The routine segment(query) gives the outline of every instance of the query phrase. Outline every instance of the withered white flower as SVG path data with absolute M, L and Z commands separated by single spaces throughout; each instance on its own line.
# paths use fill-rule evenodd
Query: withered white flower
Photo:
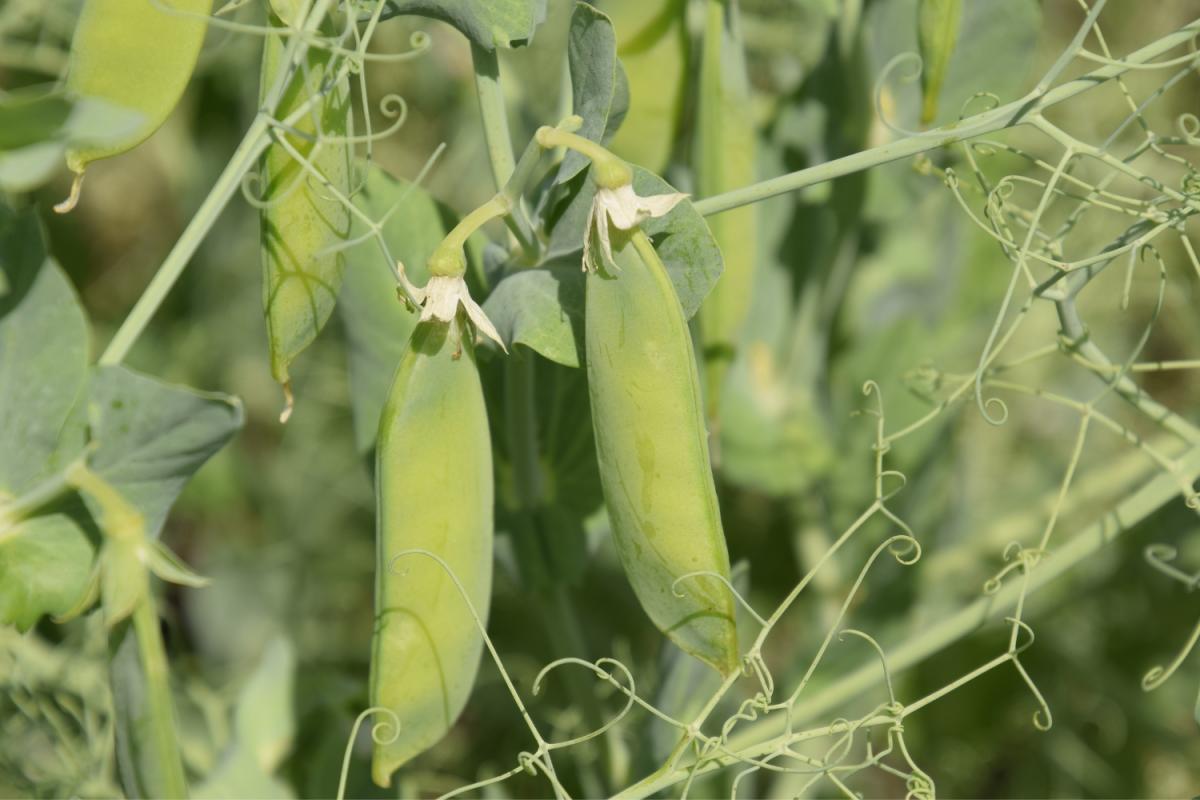
M 497 331 L 482 309 L 471 297 L 464 279 L 460 277 L 433 275 L 424 287 L 418 287 L 408 279 L 403 263 L 397 262 L 397 274 L 406 294 L 421 307 L 420 321 L 424 322 L 433 319 L 446 323 L 453 321 L 461 304 L 470 320 L 482 334 L 493 340 L 506 352 L 506 348 Z
M 583 248 L 583 269 L 595 271 L 598 267 L 591 250 L 593 231 L 598 236 L 602 254 L 606 264 L 613 264 L 609 223 L 621 230 L 631 230 L 649 218 L 663 216 L 688 195 L 681 193 L 673 193 L 645 196 L 638 196 L 630 182 L 615 188 L 598 188 L 587 220 Z

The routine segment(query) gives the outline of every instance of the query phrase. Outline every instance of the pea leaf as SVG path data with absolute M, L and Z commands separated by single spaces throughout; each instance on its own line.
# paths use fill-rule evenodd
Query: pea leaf
M 375 241 L 368 240 L 347 251 L 340 313 L 345 330 L 355 440 L 360 452 L 368 452 L 374 447 L 379 417 L 394 373 L 418 316 L 407 311 L 397 296 L 396 285 Z M 364 188 L 355 198 L 356 205 L 372 220 L 383 221 L 382 233 L 392 256 L 402 262 L 411 281 L 421 286 L 427 281 L 426 260 L 447 232 L 443 210 L 422 187 L 394 178 L 378 167 L 369 168 Z M 351 237 L 358 237 L 367 231 L 357 220 Z
M 147 536 L 155 537 L 161 529 L 169 508 L 191 475 L 226 443 L 243 424 L 241 401 L 223 394 L 200 392 L 184 387 L 167 384 L 119 366 L 97 367 L 91 382 L 88 399 L 88 418 L 95 450 L 89 459 L 90 467 L 137 507 L 145 519 Z
M 477 0 L 387 0 L 387 6 L 382 17 L 413 14 L 440 20 L 453 26 L 474 43 L 488 50 L 520 46 L 531 40 L 537 27 L 546 17 L 546 0 L 488 0 L 484 3 Z
M 502 335 L 528 345 L 547 358 L 568 367 L 582 364 L 580 337 L 583 327 L 582 291 L 572 290 L 570 273 L 580 269 L 580 263 L 572 254 L 581 250 L 585 226 L 596 188 L 588 178 L 558 219 L 551 236 L 546 265 L 540 270 L 521 270 L 511 274 L 499 283 L 484 307 Z M 686 318 L 694 315 L 722 272 L 721 253 L 706 223 L 688 201 L 677 204 L 665 217 L 648 219 L 643 225 L 665 265 Z M 655 175 L 635 166 L 633 186 L 639 195 L 649 195 L 675 192 L 674 188 Z M 518 284 L 506 288 L 504 284 L 515 278 Z
M 18 213 L 0 203 L 0 261 L 9 282 L 9 292 L 0 298 L 0 409 L 5 410 L 0 416 L 0 502 L 25 492 L 52 475 L 79 453 L 83 445 L 83 430 L 78 407 L 87 380 L 88 334 L 86 319 L 68 280 L 59 266 L 47 258 L 39 222 L 32 208 Z
M 79 398 L 85 390 L 87 375 L 88 334 L 84 314 L 64 273 L 46 254 L 41 230 L 32 208 L 19 213 L 0 202 L 0 266 L 7 278 L 8 292 L 0 298 L 0 440 L 0 508 L 48 480 L 83 450 L 84 434 Z M 62 503 L 39 516 L 7 524 L 0 520 L 0 623 L 27 629 L 43 614 L 66 614 L 86 590 L 94 544 Z
M 31 91 L 27 90 L 0 95 L 0 151 L 8 151 L 46 140 L 58 134 L 71 112 L 71 104 L 66 95 L 60 92 Z
M 554 362 L 570 367 L 580 367 L 580 355 L 583 351 L 584 275 L 577 263 L 567 260 L 559 260 L 538 268 L 519 271 L 502 280 L 482 306 L 508 346 L 524 344 Z
M 71 611 L 87 588 L 95 544 L 70 514 L 62 510 L 25 520 L 8 529 L 0 529 L 0 625 L 15 625 L 21 632 L 30 629 L 43 614 L 61 615 Z
M 593 141 L 601 142 L 606 132 L 618 82 L 618 66 L 616 50 L 616 39 L 612 24 L 607 16 L 586 3 L 578 2 L 574 8 L 568 33 L 567 54 L 572 91 L 573 113 L 581 117 L 583 122 L 577 134 Z M 584 155 L 569 149 L 561 163 L 557 179 L 560 183 L 568 181 L 585 169 L 589 163 Z
M 95 97 L 73 98 L 55 87 L 39 87 L 12 92 L 0 97 L 0 187 L 11 192 L 29 191 L 44 183 L 61 169 L 67 148 L 102 147 L 127 137 L 143 123 L 144 115 Z
M 287 785 L 272 776 L 291 748 L 295 732 L 293 704 L 293 690 L 295 673 L 295 657 L 293 649 L 286 639 L 276 638 L 269 642 L 255 671 L 240 691 L 234 713 L 233 738 L 212 775 L 193 792 L 196 798 L 252 797 L 269 798 L 293 797 L 293 793 Z

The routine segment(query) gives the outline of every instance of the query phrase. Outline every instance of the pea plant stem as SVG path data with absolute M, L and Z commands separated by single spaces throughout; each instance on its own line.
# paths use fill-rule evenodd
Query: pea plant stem
M 1102 83 L 1124 74 L 1137 65 L 1144 64 L 1195 38 L 1200 32 L 1200 18 L 1185 25 L 1175 32 L 1132 53 L 1119 63 L 1107 64 L 1087 74 L 1048 90 L 1037 90 L 1015 101 L 918 135 L 908 137 L 808 168 L 695 201 L 695 209 L 704 216 L 716 214 L 901 159 L 1021 124 L 1048 108 L 1072 98 Z
M 471 48 L 474 76 L 489 162 L 497 190 L 503 192 L 513 175 L 516 165 L 511 137 L 507 121 L 507 112 L 499 75 L 499 65 L 496 52 L 487 50 L 472 41 Z M 505 222 L 520 246 L 529 254 L 536 257 L 536 238 L 521 205 L 519 197 L 514 197 L 510 212 L 505 215 Z
M 149 738 L 158 767 L 161 786 L 147 787 L 164 797 L 181 798 L 187 796 L 187 787 L 177 735 L 169 678 L 169 670 L 153 592 L 148 591 L 132 612 L 132 627 L 137 643 L 138 654 L 145 686 L 147 722 L 152 732 Z
M 499 66 L 496 52 L 488 50 L 472 42 L 471 49 L 475 82 L 489 161 L 497 190 L 501 189 L 514 171 L 515 165 L 513 147 L 507 121 L 507 115 L 503 91 L 499 81 Z
M 934 623 L 922 626 L 921 631 L 893 647 L 886 648 L 888 668 L 893 676 L 918 664 L 1013 609 L 1022 598 L 1049 584 L 1105 547 L 1170 501 L 1180 496 L 1176 475 L 1159 474 L 1123 500 L 1109 513 L 1054 550 L 1028 575 L 1027 582 L 1013 581 L 994 594 L 982 596 L 970 604 Z M 797 703 L 790 715 L 778 714 L 748 726 L 728 740 L 724 749 L 745 758 L 757 758 L 798 740 L 804 735 L 799 732 L 789 734 L 784 727 L 790 722 L 794 726 L 815 718 L 867 693 L 883 681 L 884 676 L 877 661 L 872 661 L 835 681 L 808 702 Z M 699 766 L 689 762 L 662 774 L 656 774 L 625 789 L 619 796 L 623 798 L 646 798 L 687 779 L 692 772 L 705 773 L 733 763 L 730 757 L 718 757 Z M 1200 450 L 1192 450 L 1180 463 L 1180 474 L 1192 482 L 1200 476 Z
M 305 56 L 308 46 L 305 36 L 297 35 L 289 42 L 285 57 L 291 67 L 281 72 L 244 136 L 211 190 L 100 357 L 100 365 L 113 365 L 121 363 L 182 274 L 229 200 L 240 187 L 244 175 L 252 169 L 270 142 L 271 115 L 298 65 Z M 334 0 L 317 0 L 302 29 L 308 34 L 314 34 Z M 291 116 L 297 119 L 309 109 L 306 103 Z

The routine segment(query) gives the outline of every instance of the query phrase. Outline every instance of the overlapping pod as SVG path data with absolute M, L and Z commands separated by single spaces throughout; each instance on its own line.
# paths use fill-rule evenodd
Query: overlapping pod
M 756 134 L 750 87 L 738 25 L 734 0 L 708 0 L 700 76 L 701 88 L 698 99 L 698 114 L 696 178 L 699 195 L 707 197 L 755 182 Z M 701 308 L 700 319 L 704 344 L 710 417 L 715 417 L 722 385 L 751 302 L 757 253 L 757 209 L 752 203 L 709 218 L 708 222 L 722 253 L 725 270 Z
M 66 85 L 69 90 L 78 95 L 99 98 L 144 115 L 141 124 L 122 140 L 106 142 L 104 146 L 71 149 L 67 153 L 67 165 L 76 173 L 82 173 L 89 162 L 124 152 L 139 144 L 157 130 L 177 104 L 194 70 L 207 28 L 205 17 L 211 10 L 212 0 L 86 0 L 72 40 Z
M 467 701 L 480 662 L 482 636 L 451 576 L 436 561 L 422 554 L 396 555 L 411 549 L 423 549 L 440 557 L 461 583 L 481 619 L 486 623 L 491 589 L 493 548 L 493 479 L 490 438 L 482 390 L 469 333 L 460 337 L 458 320 L 449 324 L 434 320 L 418 323 L 395 375 L 381 418 L 376 450 L 377 555 L 376 616 L 370 675 L 371 705 L 390 709 L 399 719 L 398 737 L 375 747 L 372 769 L 373 781 L 386 788 L 397 768 L 438 741 L 455 721 Z
M 586 356 L 591 407 L 603 491 L 619 555 L 640 602 L 656 625 L 681 648 L 727 675 L 739 666 L 733 600 L 730 590 L 716 578 L 705 576 L 676 580 L 689 573 L 708 572 L 729 578 L 730 568 L 710 464 L 698 374 L 687 324 L 663 263 L 643 231 L 612 231 L 615 270 L 589 272 L 586 290 Z
M 342 78 L 331 88 L 326 87 L 333 62 L 328 51 L 312 46 L 279 100 L 275 116 L 282 121 L 315 98 L 315 106 L 293 123 L 299 135 L 286 134 L 288 144 L 309 162 L 319 176 L 308 169 L 279 143 L 270 145 L 261 161 L 263 291 L 272 374 L 278 382 L 287 385 L 291 361 L 315 339 L 334 309 L 344 267 L 344 256 L 334 248 L 350 234 L 351 213 L 330 187 L 348 197 L 351 181 L 354 150 L 345 138 L 350 131 L 351 104 L 348 79 Z M 275 82 L 280 69 L 285 68 L 286 39 L 278 36 L 266 37 L 261 74 L 260 99 Z M 327 88 L 326 96 L 317 94 Z

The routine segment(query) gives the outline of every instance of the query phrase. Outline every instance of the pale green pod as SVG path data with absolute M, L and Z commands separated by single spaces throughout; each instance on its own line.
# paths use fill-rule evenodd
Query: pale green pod
M 206 17 L 212 8 L 210 0 L 86 0 L 72 39 L 66 84 L 69 91 L 78 95 L 99 98 L 143 115 L 142 122 L 123 139 L 106 142 L 104 146 L 70 149 L 66 155 L 68 167 L 81 174 L 89 162 L 127 151 L 143 141 L 159 128 L 177 104 L 194 70 L 206 32 Z
M 714 577 L 693 577 L 675 582 L 688 573 L 709 572 L 729 579 L 730 567 L 711 469 L 698 374 L 687 324 L 666 270 L 646 235 L 638 229 L 628 234 L 613 229 L 615 271 L 588 273 L 586 293 L 586 356 L 591 407 L 602 486 L 620 559 L 642 606 L 660 630 L 683 649 L 727 675 L 739 666 L 733 598 L 727 586 Z
M 272 373 L 277 382 L 288 384 L 290 363 L 316 338 L 334 309 L 344 267 L 344 257 L 337 247 L 349 235 L 352 214 L 335 192 L 348 197 L 352 178 L 353 148 L 345 139 L 350 132 L 351 101 L 348 78 L 341 78 L 326 96 L 318 98 L 313 112 L 304 114 L 292 126 L 305 136 L 287 135 L 287 142 L 311 163 L 319 175 L 307 169 L 280 144 L 272 144 L 262 158 L 260 187 L 264 204 L 261 214 L 264 302 Z M 297 70 L 279 101 L 275 116 L 282 121 L 309 101 L 330 78 L 331 54 L 316 47 L 307 49 L 307 63 Z M 261 75 L 260 99 L 274 83 L 282 64 L 287 42 L 281 36 L 266 37 Z
M 949 64 L 956 46 L 962 15 L 962 0 L 920 0 L 918 11 L 918 41 L 922 63 L 922 89 L 923 97 L 921 122 L 926 125 L 931 124 L 937 117 L 941 91 L 949 70 Z
M 708 0 L 701 64 L 695 173 L 699 196 L 706 197 L 752 184 L 756 179 L 756 133 L 751 93 L 742 44 L 737 30 L 736 3 Z M 722 382 L 735 352 L 738 336 L 750 307 L 757 257 L 757 206 L 750 204 L 710 217 L 707 221 L 722 253 L 725 270 L 700 309 L 700 323 L 704 346 L 710 419 L 716 419 Z
M 418 323 L 395 375 L 381 418 L 376 450 L 377 553 L 376 618 L 371 662 L 370 703 L 395 712 L 400 724 L 397 739 L 376 744 L 372 767 L 373 781 L 386 788 L 395 769 L 436 743 L 456 720 L 468 700 L 479 665 L 483 641 L 479 629 L 453 579 L 436 561 L 420 553 L 397 557 L 403 551 L 422 548 L 440 557 L 461 583 L 481 619 L 486 624 L 491 590 L 493 554 L 493 481 L 491 443 L 482 390 L 469 333 L 459 342 L 459 324 L 431 321 Z
M 623 120 L 608 147 L 614 153 L 653 172 L 662 173 L 666 167 L 676 139 L 682 116 L 688 64 L 688 35 L 686 23 L 686 3 L 682 0 L 611 0 L 602 6 L 611 19 L 618 39 L 618 52 L 628 80 L 629 106 Z

